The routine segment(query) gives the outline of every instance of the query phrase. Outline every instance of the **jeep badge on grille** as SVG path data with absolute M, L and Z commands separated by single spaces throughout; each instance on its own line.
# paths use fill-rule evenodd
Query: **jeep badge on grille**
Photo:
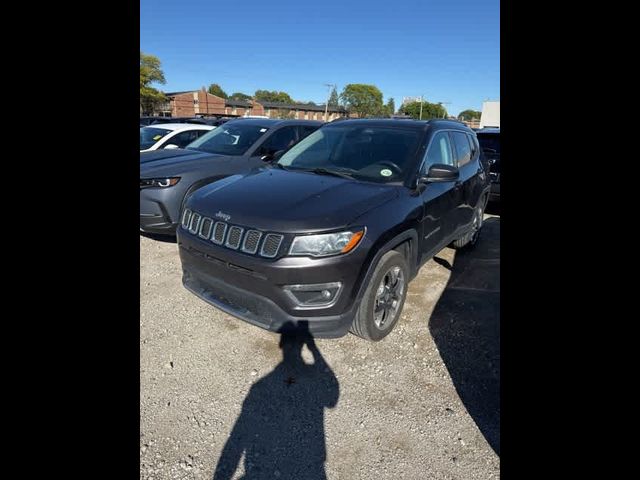
M 231 216 L 220 211 L 218 211 L 215 215 L 215 217 L 228 221 L 230 220 Z

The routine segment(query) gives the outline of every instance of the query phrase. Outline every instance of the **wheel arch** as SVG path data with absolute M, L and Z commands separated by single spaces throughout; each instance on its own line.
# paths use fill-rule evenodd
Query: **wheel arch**
M 394 236 L 388 240 L 379 248 L 367 267 L 366 272 L 360 284 L 358 293 L 356 299 L 357 303 L 361 301 L 367 286 L 380 259 L 383 255 L 392 250 L 396 250 L 404 255 L 410 269 L 408 281 L 411 281 L 417 275 L 418 243 L 418 234 L 416 228 L 410 228 Z

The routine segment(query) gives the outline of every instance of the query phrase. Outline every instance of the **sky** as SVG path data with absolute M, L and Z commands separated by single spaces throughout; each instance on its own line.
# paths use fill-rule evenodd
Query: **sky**
M 257 89 L 285 91 L 295 100 L 325 103 L 328 92 L 327 84 L 337 84 L 338 94 L 347 83 L 373 84 L 383 92 L 385 102 L 392 96 L 398 109 L 404 97 L 423 95 L 428 102 L 452 102 L 444 107 L 454 116 L 464 109 L 480 110 L 484 100 L 500 100 L 499 0 L 295 0 L 223 0 L 140 0 L 140 50 L 160 58 L 167 84 L 155 86 L 166 92 L 192 90 L 218 82 L 227 93 L 240 92 L 252 95 Z

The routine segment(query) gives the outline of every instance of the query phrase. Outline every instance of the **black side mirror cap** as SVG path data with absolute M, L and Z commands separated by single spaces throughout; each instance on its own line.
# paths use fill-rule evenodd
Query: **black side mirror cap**
M 427 175 L 420 176 L 418 182 L 420 184 L 457 181 L 459 177 L 459 169 L 453 166 L 444 164 L 434 164 L 429 169 Z

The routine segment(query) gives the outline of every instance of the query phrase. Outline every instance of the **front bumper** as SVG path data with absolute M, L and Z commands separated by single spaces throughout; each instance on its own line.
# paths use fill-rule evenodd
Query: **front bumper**
M 144 214 L 146 215 L 140 214 L 140 231 L 147 233 L 171 235 L 175 235 L 176 231 L 177 225 L 170 222 L 166 216 L 162 215 Z
M 183 285 L 200 298 L 225 312 L 259 327 L 275 332 L 303 329 L 315 337 L 332 338 L 344 336 L 350 328 L 357 309 L 355 300 L 358 290 L 359 265 L 356 258 L 345 261 L 336 257 L 319 260 L 302 257 L 285 257 L 274 260 L 264 259 L 219 247 L 188 234 L 183 234 L 181 229 L 178 233 L 179 252 L 183 269 Z M 335 304 L 329 307 L 309 309 L 297 307 L 281 288 L 285 285 L 321 283 L 339 281 L 344 285 Z
M 153 188 L 140 189 L 140 230 L 147 233 L 173 235 L 175 234 L 179 219 L 179 207 L 182 197 L 175 187 L 165 189 Z

